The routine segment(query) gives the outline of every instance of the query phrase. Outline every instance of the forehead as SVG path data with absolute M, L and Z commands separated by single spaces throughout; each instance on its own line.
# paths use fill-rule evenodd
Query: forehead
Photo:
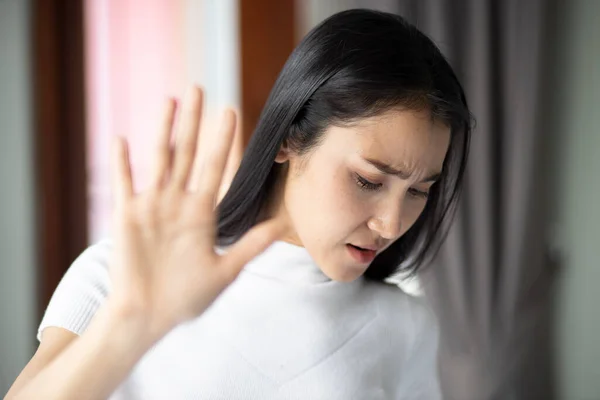
M 336 150 L 344 149 L 364 158 L 373 158 L 399 168 L 416 170 L 425 173 L 432 171 L 440 171 L 449 146 L 450 138 L 450 129 L 447 125 L 432 119 L 428 111 L 392 110 L 381 115 L 361 120 L 349 126 L 330 128 L 330 137 L 326 139 Z

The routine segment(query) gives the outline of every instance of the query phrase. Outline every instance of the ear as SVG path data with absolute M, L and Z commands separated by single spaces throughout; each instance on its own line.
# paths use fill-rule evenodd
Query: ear
M 275 158 L 275 162 L 279 163 L 283 163 L 289 160 L 290 156 L 290 151 L 288 146 L 287 145 L 287 141 L 284 141 L 284 142 L 281 146 Z

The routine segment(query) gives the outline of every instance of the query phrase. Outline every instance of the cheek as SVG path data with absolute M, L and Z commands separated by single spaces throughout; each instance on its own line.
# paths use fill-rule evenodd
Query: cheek
M 424 210 L 425 208 L 426 202 L 422 200 L 418 199 L 414 199 L 407 196 L 405 199 L 405 204 L 403 213 L 402 218 L 403 234 L 412 227 Z
M 347 168 L 342 167 L 332 176 L 331 187 L 331 197 L 332 201 L 330 205 L 333 213 L 338 215 L 339 223 L 346 226 L 351 225 L 353 228 L 366 220 L 372 205 L 368 197 L 363 194 L 355 182 L 353 175 Z
M 319 231 L 315 234 L 331 236 L 345 236 L 359 224 L 368 206 L 367 202 L 360 198 L 356 188 L 352 187 L 352 182 L 345 168 L 326 171 L 321 168 L 312 168 L 297 176 L 290 186 L 290 207 L 297 229 L 305 231 L 310 230 Z

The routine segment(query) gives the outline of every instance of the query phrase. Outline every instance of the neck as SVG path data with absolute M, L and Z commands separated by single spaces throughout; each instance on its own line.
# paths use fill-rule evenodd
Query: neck
M 267 198 L 264 206 L 259 214 L 258 222 L 262 222 L 271 219 L 279 220 L 282 225 L 286 227 L 282 235 L 278 240 L 301 247 L 304 247 L 301 240 L 298 237 L 286 207 L 285 206 L 286 176 L 287 178 L 288 162 L 279 166 L 271 194 Z

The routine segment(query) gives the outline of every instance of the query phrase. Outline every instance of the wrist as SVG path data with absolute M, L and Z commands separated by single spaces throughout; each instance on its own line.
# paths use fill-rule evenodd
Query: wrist
M 111 338 L 112 344 L 124 350 L 131 349 L 136 353 L 144 353 L 171 330 L 165 326 L 161 326 L 154 321 L 150 314 L 140 309 L 122 304 L 109 298 L 105 304 L 103 309 L 98 312 L 98 323 L 102 326 L 100 330 L 105 332 L 107 336 Z

